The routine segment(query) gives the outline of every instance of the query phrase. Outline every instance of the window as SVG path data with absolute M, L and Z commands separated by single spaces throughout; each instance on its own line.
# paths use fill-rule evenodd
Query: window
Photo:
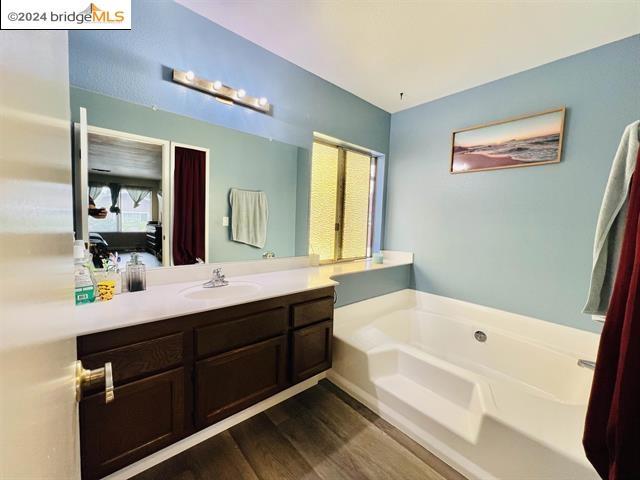
M 109 212 L 105 219 L 97 219 L 89 216 L 89 231 L 94 232 L 142 232 L 146 231 L 147 223 L 152 220 L 152 196 L 150 192 L 143 197 L 135 209 L 132 196 L 127 190 L 127 188 L 123 186 L 120 191 L 118 199 L 118 205 L 120 208 L 120 213 L 116 214 Z M 109 211 L 111 204 L 111 194 L 108 186 L 104 186 L 93 199 L 97 208 L 105 208 Z M 140 190 L 132 188 L 136 193 Z
M 99 192 L 93 198 L 96 208 L 104 208 L 109 212 L 106 218 L 102 219 L 97 219 L 93 217 L 89 216 L 88 227 L 90 232 L 118 232 L 118 222 L 117 215 L 116 215 L 108 211 L 111 206 L 111 199 L 110 190 L 107 186 L 103 186 Z
M 146 231 L 147 223 L 152 220 L 152 205 L 150 192 L 139 202 L 138 206 L 134 208 L 134 203 L 131 196 L 124 186 L 120 193 L 120 199 L 119 204 L 121 211 L 120 215 L 121 219 L 121 226 L 120 231 L 125 232 L 139 232 Z
M 371 256 L 373 224 L 373 210 L 375 191 L 377 158 L 369 154 L 317 141 L 313 145 L 311 187 L 309 253 L 318 254 L 322 263 L 350 259 L 362 258 Z

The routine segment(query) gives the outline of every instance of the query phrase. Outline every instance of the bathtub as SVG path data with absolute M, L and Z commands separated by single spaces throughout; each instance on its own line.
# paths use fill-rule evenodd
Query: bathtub
M 595 360 L 599 335 L 477 305 L 412 290 L 403 290 L 336 309 L 334 320 L 334 357 L 329 379 L 470 479 L 539 480 L 595 480 L 599 478 L 584 456 L 581 439 L 593 371 L 577 365 L 578 359 Z

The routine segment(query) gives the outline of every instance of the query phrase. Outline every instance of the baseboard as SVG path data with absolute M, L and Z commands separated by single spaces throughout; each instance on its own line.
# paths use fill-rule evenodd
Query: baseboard
M 124 480 L 132 477 L 180 453 L 240 423 L 314 386 L 321 380 L 326 377 L 326 371 L 319 374 L 289 388 L 252 406 L 173 444 L 107 476 L 102 480 Z

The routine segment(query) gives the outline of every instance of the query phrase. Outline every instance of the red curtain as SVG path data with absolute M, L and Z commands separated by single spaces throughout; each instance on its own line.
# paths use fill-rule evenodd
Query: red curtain
M 613 292 L 600 342 L 586 422 L 583 443 L 588 458 L 604 480 L 640 480 L 640 224 L 640 172 L 636 170 L 631 186 L 627 218 L 620 259 Z M 640 152 L 637 160 L 640 166 Z
M 205 260 L 205 217 L 206 153 L 203 151 L 180 147 L 175 147 L 174 200 L 173 239 L 173 261 L 175 265 L 196 264 L 196 257 Z

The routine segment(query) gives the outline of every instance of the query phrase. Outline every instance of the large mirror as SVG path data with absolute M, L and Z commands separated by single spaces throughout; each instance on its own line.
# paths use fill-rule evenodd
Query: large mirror
M 308 254 L 310 168 L 311 154 L 306 149 L 215 125 L 158 109 L 138 105 L 84 90 L 71 88 L 72 118 L 74 122 L 74 184 L 76 237 L 90 243 L 98 253 L 117 254 L 123 264 L 136 252 L 148 268 L 208 262 L 240 261 Z

